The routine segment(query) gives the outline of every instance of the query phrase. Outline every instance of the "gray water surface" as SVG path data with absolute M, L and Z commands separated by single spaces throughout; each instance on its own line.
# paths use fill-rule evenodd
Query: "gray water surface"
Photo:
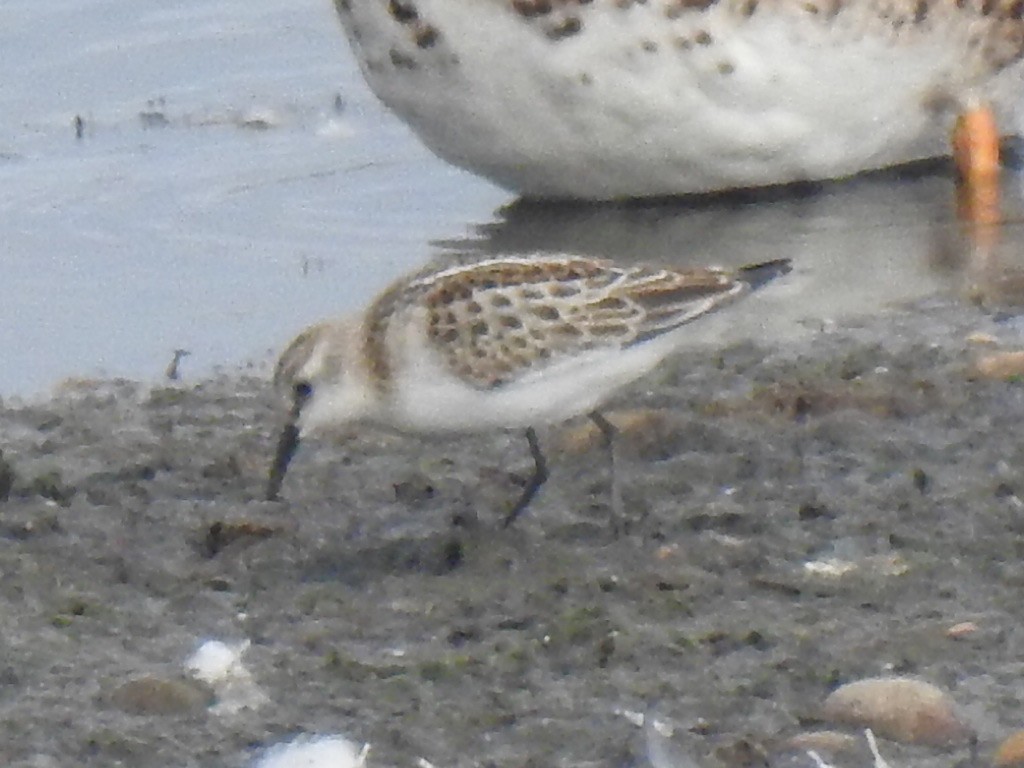
M 892 304 L 945 291 L 968 293 L 991 260 L 972 258 L 954 221 L 952 181 L 945 172 L 858 180 L 802 194 L 634 206 L 575 206 L 517 203 L 511 194 L 438 161 L 367 91 L 327 0 L 211 0 L 205 3 L 109 0 L 105 2 L 9 0 L 0 11 L 0 64 L 16 74 L 0 87 L 0 352 L 0 395 L 41 393 L 66 377 L 123 376 L 146 380 L 160 377 L 175 348 L 186 348 L 185 375 L 267 359 L 301 327 L 322 317 L 356 309 L 392 279 L 442 254 L 494 255 L 522 251 L 564 251 L 640 261 L 731 265 L 786 256 L 796 259 L 795 276 L 741 312 L 715 321 L 722 333 L 782 336 L 850 314 L 872 314 Z M 1010 225 L 1000 249 L 1011 262 L 1024 251 L 1022 228 Z M 1022 210 L 1011 179 L 1010 216 Z

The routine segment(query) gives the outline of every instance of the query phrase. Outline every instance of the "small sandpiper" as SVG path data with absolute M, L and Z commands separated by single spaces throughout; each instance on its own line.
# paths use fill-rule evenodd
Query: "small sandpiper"
M 440 157 L 527 196 L 599 200 L 686 194 L 835 178 L 950 153 L 950 131 L 958 127 L 953 149 L 965 174 L 989 174 L 993 150 L 998 164 L 998 127 L 1019 130 L 1024 98 L 1024 0 L 334 0 L 362 72 L 375 93 Z
M 301 333 L 282 354 L 275 373 L 275 384 L 290 405 L 269 476 L 266 498 L 276 499 L 301 437 L 366 422 L 416 433 L 439 434 L 523 428 L 534 460 L 534 473 L 505 520 L 508 525 L 525 509 L 547 477 L 547 467 L 534 428 L 586 414 L 597 424 L 612 455 L 612 521 L 621 519 L 621 501 L 614 460 L 614 427 L 598 410 L 611 395 L 650 371 L 685 342 L 688 324 L 790 271 L 789 260 L 777 260 L 736 270 L 629 267 L 580 256 L 537 256 L 494 259 L 399 280 L 354 316 L 318 324 Z

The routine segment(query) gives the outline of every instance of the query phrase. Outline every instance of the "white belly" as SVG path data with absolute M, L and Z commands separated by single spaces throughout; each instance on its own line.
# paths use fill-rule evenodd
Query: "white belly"
M 415 9 L 416 21 L 398 21 L 385 0 L 338 0 L 341 18 L 370 87 L 442 158 L 525 194 L 598 199 L 687 193 L 836 177 L 945 153 L 956 101 L 969 97 L 975 87 L 994 88 L 984 67 L 968 55 L 967 25 L 941 21 L 897 33 L 850 13 L 827 23 L 780 0 L 763 0 L 749 19 L 738 20 L 734 4 L 721 0 L 703 11 L 667 18 L 665 2 L 623 4 L 602 0 L 583 5 L 554 3 L 561 10 L 538 18 L 523 18 L 502 0 L 409 0 L 398 5 Z M 580 31 L 558 37 L 554 32 L 574 12 L 580 21 Z M 1002 74 L 1019 100 L 1021 65 Z
M 404 362 L 396 370 L 396 384 L 393 395 L 379 419 L 402 430 L 431 433 L 481 431 L 490 429 L 538 426 L 561 422 L 596 409 L 618 390 L 645 375 L 680 345 L 685 333 L 683 329 L 627 349 L 606 349 L 590 352 L 523 375 L 516 381 L 491 389 L 476 388 L 454 378 L 426 346 L 410 344 L 402 353 Z

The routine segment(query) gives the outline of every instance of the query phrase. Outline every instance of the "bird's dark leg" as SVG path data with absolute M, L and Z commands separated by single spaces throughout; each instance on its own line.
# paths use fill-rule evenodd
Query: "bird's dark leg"
M 589 418 L 593 421 L 600 431 L 609 454 L 610 472 L 611 476 L 610 481 L 611 509 L 610 520 L 613 532 L 619 532 L 624 521 L 624 509 L 621 485 L 619 479 L 616 438 L 618 433 L 618 429 L 600 413 L 595 411 L 589 414 Z
M 546 460 L 541 450 L 535 430 L 530 426 L 525 433 L 534 463 L 534 472 L 515 505 L 506 516 L 503 524 L 507 529 L 530 503 L 540 488 L 548 478 L 548 470 Z

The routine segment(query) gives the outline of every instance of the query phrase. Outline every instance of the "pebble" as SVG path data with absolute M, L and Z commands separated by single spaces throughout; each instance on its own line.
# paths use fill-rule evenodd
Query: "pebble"
M 1018 768 L 1024 765 L 1024 730 L 1020 730 L 1013 733 L 1004 740 L 997 749 L 992 761 L 995 768 Z
M 1005 380 L 1024 375 L 1024 351 L 1012 351 L 989 354 L 981 357 L 974 364 L 974 372 L 980 377 L 990 379 Z
M 616 429 L 621 436 L 634 440 L 647 434 L 656 432 L 664 427 L 670 415 L 665 409 L 638 408 L 618 410 L 604 414 L 607 419 Z M 600 446 L 604 438 L 595 423 L 589 419 L 576 425 L 562 429 L 558 439 L 559 448 L 568 453 L 582 453 Z
M 970 334 L 966 337 L 966 341 L 972 344 L 988 346 L 997 346 L 999 342 L 997 338 L 991 334 L 979 331 L 977 331 Z
M 954 624 L 945 630 L 945 635 L 952 639 L 963 639 L 973 634 L 978 631 L 978 626 L 975 622 L 969 621 L 965 621 Z
M 948 746 L 967 743 L 975 734 L 955 713 L 953 701 L 949 695 L 932 684 L 911 678 L 892 677 L 860 680 L 840 687 L 827 698 L 823 707 L 823 718 L 830 723 L 871 729 L 879 736 L 899 742 L 936 746 Z

